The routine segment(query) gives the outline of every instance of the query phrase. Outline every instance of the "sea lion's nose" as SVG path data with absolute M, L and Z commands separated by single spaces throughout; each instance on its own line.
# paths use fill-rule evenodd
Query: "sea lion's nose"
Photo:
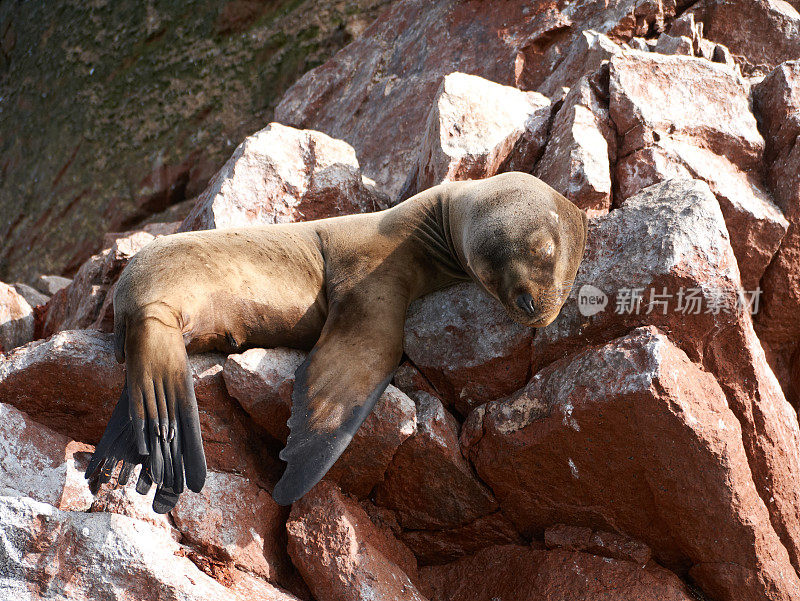
M 521 294 L 517 297 L 516 302 L 517 306 L 521 308 L 525 312 L 529 315 L 533 317 L 536 313 L 536 307 L 533 298 L 530 293 L 526 292 Z

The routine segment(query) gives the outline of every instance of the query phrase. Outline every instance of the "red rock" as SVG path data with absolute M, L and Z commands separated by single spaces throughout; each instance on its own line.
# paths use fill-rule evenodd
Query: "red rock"
M 652 564 L 644 567 L 628 561 L 620 561 L 578 552 L 555 550 L 540 550 L 518 545 L 504 545 L 486 549 L 447 565 L 430 567 L 421 569 L 421 578 L 428 587 L 430 598 L 436 601 L 494 601 L 498 599 L 517 599 L 551 601 L 690 601 L 693 597 L 678 577 L 664 569 Z
M 0 497 L 0 535 L 5 542 L 4 593 L 8 599 L 51 599 L 54 595 L 66 601 L 92 599 L 119 598 L 120 591 L 129 591 L 138 598 L 195 599 L 199 601 L 243 601 L 255 598 L 271 601 L 298 601 L 295 597 L 280 590 L 266 582 L 234 568 L 217 573 L 218 581 L 198 569 L 205 559 L 175 541 L 167 530 L 121 515 L 102 513 L 65 512 L 27 498 Z
M 76 467 L 76 462 L 87 457 L 94 449 L 88 445 L 78 443 L 35 422 L 22 412 L 9 405 L 0 403 L 0 490 L 10 489 L 20 494 L 62 509 L 82 511 L 89 508 L 92 498 L 80 467 Z
M 525 534 L 559 521 L 603 530 L 609 525 L 648 544 L 661 564 L 681 570 L 690 565 L 692 578 L 712 597 L 722 599 L 794 599 L 800 592 L 800 583 L 753 480 L 739 422 L 718 382 L 655 328 L 649 327 L 555 363 L 538 373 L 526 388 L 507 400 L 486 405 L 481 434 L 468 450 L 479 474 L 493 489 L 504 512 Z
M 230 354 L 224 363 L 223 376 L 227 390 L 233 396 L 256 423 L 277 440 L 285 442 L 289 432 L 286 423 L 291 413 L 291 397 L 293 388 L 295 371 L 305 359 L 306 353 L 295 349 L 278 348 L 274 349 L 250 349 L 241 354 Z
M 415 394 L 417 402 L 417 432 L 399 446 L 383 480 L 376 489 L 375 503 L 391 508 L 396 514 L 399 522 L 406 529 L 442 529 L 463 526 L 497 510 L 497 505 L 491 493 L 474 475 L 471 468 L 460 452 L 457 422 L 444 408 L 438 398 L 423 392 Z
M 547 147 L 542 158 L 536 166 L 535 175 L 550 185 L 577 205 L 591 214 L 607 213 L 611 206 L 612 186 L 610 166 L 616 159 L 616 132 L 609 116 L 608 105 L 607 68 L 591 76 L 586 76 L 574 85 L 566 97 L 553 122 Z
M 346 143 L 315 131 L 293 129 L 273 122 L 262 130 L 246 138 L 212 180 L 182 224 L 181 231 L 309 220 L 386 208 L 387 200 L 364 183 L 354 150 Z
M 596 29 L 602 33 L 618 31 L 621 21 L 653 22 L 661 17 L 642 14 L 636 18 L 636 2 L 629 0 L 611 2 L 602 7 L 593 2 L 582 2 L 568 10 L 572 13 L 568 17 L 550 4 L 515 1 L 490 4 L 476 1 L 431 3 L 421 0 L 414 0 L 393 6 L 379 17 L 360 37 L 324 64 L 308 72 L 289 89 L 276 109 L 276 120 L 295 127 L 312 128 L 349 142 L 355 149 L 365 173 L 393 197 L 397 197 L 418 154 L 429 110 L 443 77 L 455 71 L 479 76 L 500 84 L 535 90 L 556 65 L 556 58 L 542 61 L 542 54 L 555 44 L 560 48 L 551 56 L 560 58 L 561 42 L 567 45 L 585 29 Z M 375 132 L 391 132 L 390 139 Z
M 225 363 L 223 375 L 227 389 L 256 423 L 277 440 L 284 443 L 288 434 L 286 423 L 291 411 L 291 396 L 294 383 L 294 372 L 306 357 L 304 352 L 288 349 L 251 349 L 240 355 L 230 355 Z M 357 432 L 349 446 L 325 477 L 336 482 L 346 491 L 361 497 L 368 495 L 375 485 L 382 480 L 391 460 L 400 444 L 415 432 L 415 408 L 413 403 L 404 393 L 390 385 Z
M 800 501 L 795 483 L 800 472 L 800 457 L 785 450 L 800 448 L 800 437 L 794 411 L 784 398 L 753 329 L 751 316 L 737 300 L 739 285 L 738 271 L 718 204 L 704 183 L 672 180 L 648 188 L 605 216 L 591 220 L 586 254 L 578 274 L 576 287 L 555 322 L 538 331 L 534 343 L 534 365 L 543 366 L 588 344 L 603 343 L 640 325 L 653 324 L 669 332 L 673 341 L 717 377 L 741 425 L 746 449 L 757 490 L 768 503 L 771 519 L 796 566 L 800 555 L 800 523 L 797 518 Z M 591 316 L 582 316 L 575 301 L 585 283 L 609 294 L 605 309 Z M 643 289 L 640 310 L 626 301 L 635 287 Z M 651 292 L 660 296 L 666 290 L 667 307 L 651 301 Z M 678 311 L 680 289 L 684 289 L 684 311 Z M 692 294 L 699 300 L 699 308 L 688 305 Z
M 400 533 L 400 538 L 413 552 L 421 564 L 426 565 L 446 563 L 490 546 L 509 543 L 520 544 L 525 542 L 506 517 L 499 511 L 477 519 L 463 526 L 444 530 L 406 530 Z
M 110 247 L 91 257 L 83 264 L 69 284 L 56 292 L 46 305 L 43 330 L 43 337 L 47 337 L 58 331 L 95 328 L 108 332 L 113 331 L 113 287 L 125 266 L 136 253 L 153 240 L 155 236 L 145 231 L 132 232 L 128 237 L 116 239 Z
M 0 282 L 0 353 L 10 351 L 15 348 L 31 341 L 34 337 L 34 317 L 32 308 L 21 294 L 12 286 Z
M 661 34 L 654 49 L 655 52 L 667 55 L 679 55 L 694 56 L 694 49 L 692 37 L 682 36 L 673 36 L 665 34 Z
M 697 178 L 707 182 L 719 201 L 729 234 L 732 247 L 738 262 L 743 289 L 750 291 L 756 289 L 767 267 L 780 246 L 789 224 L 762 185 L 756 179 L 741 171 L 726 159 L 697 145 L 665 137 L 655 145 L 630 154 L 617 164 L 617 181 L 622 199 L 627 198 L 648 186 L 674 177 Z
M 549 549 L 557 548 L 574 551 L 585 551 L 596 555 L 634 562 L 638 565 L 645 566 L 651 558 L 651 549 L 645 544 L 622 534 L 599 531 L 593 531 L 591 528 L 559 524 L 545 529 L 544 538 L 545 544 Z
M 743 1 L 721 0 L 704 0 L 692 9 L 697 20 L 704 24 L 704 36 L 710 40 L 723 44 L 731 50 L 737 62 L 748 72 L 765 73 L 782 62 L 800 57 L 800 15 L 795 7 L 781 0 L 747 0 Z
M 530 359 L 530 343 L 533 337 L 533 330 L 515 323 L 509 318 L 500 304 L 473 284 L 461 284 L 429 295 L 411 304 L 405 325 L 404 349 L 411 360 L 448 404 L 453 404 L 462 415 L 466 415 L 474 406 L 511 393 L 527 381 Z
M 770 344 L 780 346 L 791 345 L 800 339 L 800 325 L 794 317 L 800 309 L 800 271 L 797 267 L 800 263 L 800 146 L 796 142 L 800 132 L 800 61 L 793 61 L 780 66 L 771 73 L 754 89 L 755 105 L 765 130 L 767 145 L 765 155 L 768 166 L 767 173 L 768 181 L 777 201 L 789 219 L 790 225 L 772 262 L 764 275 L 762 283 L 764 290 L 762 309 L 756 317 L 759 336 Z
M 725 66 L 698 58 L 627 51 L 610 58 L 610 114 L 622 138 L 619 152 L 622 156 L 652 145 L 662 137 L 691 138 L 693 142 L 727 158 L 744 171 L 760 167 L 764 143 L 749 107 L 747 86 Z
M 550 101 L 539 93 L 523 92 L 513 87 L 501 85 L 473 75 L 455 72 L 444 77 L 434 99 L 422 140 L 420 153 L 413 171 L 412 179 L 406 186 L 401 197 L 407 197 L 445 181 L 480 179 L 497 174 L 524 132 L 529 132 L 525 150 L 534 163 L 543 148 L 550 108 Z
M 316 598 L 333 601 L 371 599 L 424 600 L 412 581 L 416 579 L 416 563 L 411 553 L 387 531 L 376 527 L 370 520 L 366 512 L 353 500 L 345 496 L 331 483 L 323 481 L 293 505 L 287 526 L 290 556 Z
M 557 67 L 538 88 L 539 92 L 551 98 L 558 96 L 563 88 L 572 88 L 579 83 L 583 77 L 598 70 L 604 61 L 621 52 L 623 48 L 607 36 L 592 30 L 585 30 L 580 32 L 567 50 Z
M 0 360 L 0 403 L 7 403 L 26 413 L 36 421 L 74 440 L 93 443 L 99 440 L 120 394 L 124 381 L 124 369 L 115 359 L 111 335 L 90 331 L 63 331 L 46 340 L 32 342 L 15 350 Z
M 200 494 L 183 494 L 171 513 L 176 527 L 185 537 L 185 541 L 201 549 L 208 554 L 232 562 L 238 567 L 274 582 L 284 582 L 291 571 L 288 557 L 285 552 L 284 532 L 285 514 L 268 492 L 244 476 L 214 472 L 209 472 L 205 485 Z

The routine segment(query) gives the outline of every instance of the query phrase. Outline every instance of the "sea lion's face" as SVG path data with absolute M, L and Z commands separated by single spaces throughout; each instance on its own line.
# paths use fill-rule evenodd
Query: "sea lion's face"
M 511 318 L 522 324 L 533 327 L 545 327 L 556 318 L 571 289 L 584 251 L 587 229 L 586 214 L 564 198 L 542 203 L 540 198 L 526 203 L 525 199 L 484 210 L 475 215 L 470 226 L 467 262 L 473 275 L 486 291 L 502 303 Z

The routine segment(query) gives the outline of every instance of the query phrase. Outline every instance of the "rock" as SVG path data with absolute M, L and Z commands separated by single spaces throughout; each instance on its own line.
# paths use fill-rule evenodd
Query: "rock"
M 223 368 L 227 357 L 217 353 L 204 353 L 190 356 L 189 363 L 192 374 L 206 458 L 210 469 L 218 471 L 245 474 L 259 486 L 268 487 L 276 481 L 281 469 L 263 432 L 227 391 L 223 377 Z
M 92 496 L 83 476 L 84 462 L 93 450 L 90 446 L 73 441 L 33 421 L 24 413 L 7 404 L 0 403 L 0 490 L 7 495 L 10 489 L 16 493 L 65 510 L 85 511 L 91 506 Z
M 740 424 L 718 382 L 655 328 L 648 327 L 634 330 L 631 334 L 559 361 L 539 372 L 524 389 L 508 400 L 487 404 L 478 439 L 467 449 L 480 476 L 492 487 L 504 512 L 525 535 L 558 521 L 606 530 L 609 525 L 648 544 L 660 564 L 680 570 L 691 564 L 690 576 L 714 599 L 792 599 L 800 593 L 800 582 L 754 482 Z
M 413 582 L 416 578 L 416 563 L 411 552 L 392 536 L 390 532 L 374 525 L 366 513 L 356 502 L 342 494 L 334 484 L 323 481 L 293 505 L 287 525 L 289 555 L 310 588 L 315 598 L 333 601 L 371 599 L 424 600 Z
M 415 404 L 411 399 L 393 386 L 389 385 L 376 404 L 375 408 L 362 424 L 345 451 L 328 472 L 326 478 L 336 483 L 346 492 L 361 498 L 366 497 L 377 484 L 381 482 L 401 444 L 416 432 Z
M 618 131 L 623 132 L 622 157 L 617 164 L 615 177 L 622 198 L 628 198 L 647 186 L 674 177 L 700 178 L 707 182 L 719 200 L 727 225 L 745 289 L 754 291 L 785 233 L 788 223 L 763 187 L 755 169 L 763 151 L 763 141 L 749 108 L 748 89 L 730 70 L 701 59 L 629 53 L 611 59 L 610 113 Z M 691 107 L 689 118 L 678 116 L 687 112 L 687 107 Z M 746 158 L 742 151 L 749 146 L 749 154 Z M 704 82 L 699 88 L 696 81 Z
M 251 349 L 242 354 L 230 355 L 225 363 L 223 375 L 227 389 L 256 423 L 279 442 L 284 444 L 288 433 L 286 423 L 290 415 L 295 370 L 305 360 L 305 352 L 288 349 Z M 349 446 L 325 477 L 336 482 L 346 491 L 361 497 L 368 495 L 374 486 L 381 481 L 399 445 L 416 431 L 414 402 L 399 390 L 390 385 L 357 432 Z
M 0 281 L 30 281 L 39 273 L 74 273 L 87 258 L 100 250 L 99 242 L 104 232 L 136 228 L 148 217 L 197 196 L 242 140 L 272 120 L 274 107 L 285 90 L 305 71 L 326 61 L 361 32 L 392 0 L 305 0 L 289 6 L 254 0 L 214 0 L 187 11 L 185 5 L 149 5 L 138 0 L 121 0 L 108 10 L 56 0 L 46 9 L 31 5 L 13 5 L 0 18 L 0 57 L 4 80 L 25 83 L 5 92 L 0 123 L 4 169 L 0 197 Z
M 776 200 L 789 219 L 790 225 L 772 262 L 765 273 L 762 283 L 764 290 L 762 309 L 756 317 L 760 337 L 772 345 L 788 345 L 800 340 L 800 325 L 792 317 L 800 308 L 800 273 L 796 267 L 800 262 L 800 146 L 796 142 L 800 134 L 800 60 L 782 64 L 766 77 L 763 82 L 754 88 L 755 107 L 765 131 L 766 145 L 767 178 Z
M 326 63 L 308 73 L 289 89 L 276 109 L 275 120 L 295 127 L 316 129 L 352 144 L 366 174 L 393 198 L 397 197 L 417 157 L 426 126 L 426 118 L 443 77 L 456 71 L 478 76 L 499 84 L 520 87 L 525 49 L 540 43 L 548 47 L 552 36 L 559 36 L 572 21 L 548 5 L 517 1 L 491 5 L 474 1 L 429 3 L 422 0 L 393 5 L 362 36 Z M 616 13 L 601 20 L 598 10 L 590 9 L 599 25 L 616 17 Z M 390 144 L 377 132 L 392 132 Z M 633 12 L 633 2 L 626 0 L 624 12 Z M 524 85 L 524 89 L 536 89 L 537 85 Z
M 477 76 L 456 72 L 444 77 L 434 99 L 422 140 L 419 156 L 410 176 L 412 180 L 404 189 L 401 200 L 445 181 L 480 179 L 497 174 L 524 132 L 528 132 L 525 142 L 525 153 L 533 165 L 544 146 L 551 101 L 540 94 L 533 92 L 523 92 L 511 86 L 500 85 Z
M 196 204 L 181 226 L 182 231 L 310 220 L 386 208 L 388 200 L 376 193 L 364 184 L 354 150 L 346 143 L 315 131 L 294 129 L 272 122 L 267 127 L 245 139 L 199 197 Z
M 50 297 L 50 296 L 42 293 L 31 286 L 26 284 L 17 282 L 13 286 L 17 293 L 21 295 L 31 307 L 35 307 L 46 304 Z
M 40 275 L 35 282 L 34 286 L 42 293 L 51 296 L 71 283 L 71 279 L 55 275 Z
M 499 303 L 471 282 L 433 293 L 413 302 L 407 314 L 405 326 L 404 349 L 413 363 L 425 376 L 448 404 L 453 404 L 462 415 L 466 415 L 472 407 L 511 393 L 527 382 L 530 366 L 530 344 L 533 337 L 533 331 L 512 321 Z
M 481 517 L 472 522 L 455 528 L 442 530 L 405 530 L 400 533 L 400 538 L 412 551 L 422 565 L 441 564 L 449 562 L 487 547 L 509 543 L 522 544 L 523 539 L 508 519 L 500 511 Z
M 742 285 L 745 290 L 752 291 L 757 289 L 762 276 L 779 247 L 789 225 L 786 219 L 762 184 L 735 166 L 727 159 L 705 149 L 701 146 L 664 137 L 655 145 L 630 154 L 617 164 L 617 181 L 622 199 L 628 198 L 648 186 L 674 177 L 697 178 L 707 182 L 718 199 L 730 237 L 731 244 L 739 266 Z
M 10 351 L 33 340 L 34 336 L 35 319 L 32 308 L 21 294 L 12 286 L 0 282 L 0 353 Z
M 661 34 L 658 39 L 657 43 L 653 50 L 658 53 L 668 55 L 682 55 L 693 56 L 694 52 L 693 41 L 691 37 L 683 36 L 679 36 L 675 37 L 667 34 Z
M 120 394 L 124 381 L 124 367 L 115 361 L 111 335 L 90 331 L 63 331 L 46 340 L 35 341 L 14 350 L 0 361 L 0 403 L 7 403 L 28 414 L 32 419 L 74 440 L 95 443 L 99 440 Z
M 394 510 L 400 524 L 407 529 L 450 529 L 468 524 L 497 510 L 497 505 L 491 493 L 474 475 L 470 466 L 461 454 L 458 436 L 458 423 L 444 408 L 438 398 L 423 392 L 416 394 L 417 403 L 417 432 L 398 447 L 383 480 L 376 489 L 375 502 Z
M 663 137 L 682 139 L 691 138 L 694 143 L 728 159 L 743 170 L 757 169 L 760 165 L 765 144 L 749 107 L 747 86 L 725 66 L 698 58 L 628 51 L 610 58 L 610 114 L 622 138 L 619 152 L 620 157 L 652 145 Z
M 692 9 L 696 19 L 704 24 L 704 36 L 708 39 L 725 45 L 733 54 L 736 61 L 748 73 L 766 73 L 784 61 L 795 59 L 800 55 L 800 15 L 795 7 L 782 0 L 748 0 L 744 2 L 737 2 L 729 0 L 704 0 Z
M 205 485 L 200 494 L 183 494 L 171 513 L 176 527 L 185 537 L 185 541 L 209 554 L 234 563 L 237 567 L 274 582 L 284 583 L 290 568 L 283 541 L 285 516 L 283 511 L 274 501 L 269 493 L 245 477 L 233 474 L 209 472 Z
M 203 573 L 195 563 L 202 565 L 203 558 L 174 541 L 167 531 L 138 520 L 116 514 L 65 512 L 25 497 L 0 497 L 0 553 L 5 560 L 3 591 L 7 599 L 42 599 L 55 597 L 67 600 L 114 598 L 122 591 L 137 591 L 137 595 L 149 595 L 168 598 L 214 601 L 240 601 L 256 598 L 272 601 L 296 601 L 296 597 L 283 592 L 267 583 L 241 571 L 228 568 L 217 574 L 219 581 Z
M 291 397 L 293 388 L 295 371 L 306 358 L 306 353 L 298 350 L 282 348 L 270 349 L 256 349 L 248 350 L 241 354 L 232 354 L 227 357 L 222 374 L 228 391 L 233 396 L 256 423 L 277 440 L 285 442 L 290 430 L 286 424 L 291 412 Z
M 556 550 L 540 550 L 518 545 L 503 545 L 485 549 L 470 557 L 466 557 L 447 565 L 422 568 L 420 577 L 426 583 L 431 600 L 439 601 L 494 601 L 498 599 L 535 599 L 545 601 L 689 601 L 693 598 L 684 584 L 672 573 L 656 565 L 641 566 L 631 562 L 615 560 L 579 552 Z
M 794 483 L 800 470 L 800 457 L 785 450 L 800 448 L 797 421 L 767 363 L 753 328 L 746 295 L 741 302 L 738 273 L 719 206 L 707 186 L 697 181 L 673 180 L 649 187 L 606 216 L 592 219 L 585 256 L 577 276 L 577 283 L 560 314 L 551 325 L 538 331 L 533 347 L 534 365 L 540 367 L 590 344 L 601 344 L 642 324 L 653 324 L 669 332 L 670 339 L 715 376 L 725 391 L 730 406 L 740 421 L 751 470 L 759 493 L 768 505 L 772 521 L 795 564 L 799 555 L 800 527 L 797 516 L 800 503 Z M 586 301 L 592 297 L 605 301 L 604 309 L 590 315 L 592 306 Z M 582 295 L 580 309 L 575 299 Z M 641 303 L 635 301 L 639 288 Z
M 591 76 L 586 76 L 573 86 L 556 115 L 544 155 L 536 166 L 534 174 L 592 215 L 606 213 L 611 208 L 612 186 L 610 166 L 616 159 L 616 132 L 608 112 L 607 68 Z
M 651 550 L 646 544 L 621 534 L 599 531 L 593 531 L 591 528 L 559 524 L 545 529 L 544 540 L 546 547 L 550 549 L 557 548 L 574 551 L 585 551 L 596 555 L 633 562 L 640 566 L 645 566 L 651 558 Z
M 73 279 L 68 285 L 56 292 L 48 302 L 44 312 L 43 337 L 47 337 L 59 331 L 94 328 L 107 332 L 113 332 L 113 288 L 126 265 L 135 254 L 156 237 L 145 231 L 137 231 L 123 238 L 116 239 L 112 245 L 87 260 L 80 268 Z
M 603 62 L 623 51 L 622 47 L 605 35 L 592 30 L 585 30 L 580 32 L 567 50 L 557 67 L 538 88 L 539 92 L 551 98 L 557 95 L 563 87 L 572 88 L 587 74 L 597 71 Z

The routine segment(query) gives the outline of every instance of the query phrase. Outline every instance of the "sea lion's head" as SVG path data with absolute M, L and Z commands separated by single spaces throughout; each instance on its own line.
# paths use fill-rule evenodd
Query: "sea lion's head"
M 587 233 L 587 213 L 537 179 L 535 185 L 500 186 L 477 198 L 464 225 L 464 251 L 468 272 L 490 294 L 502 303 L 511 318 L 522 324 L 534 327 L 545 327 L 556 318 L 571 289 L 584 252 Z M 527 178 L 536 179 L 526 174 L 512 174 Z

